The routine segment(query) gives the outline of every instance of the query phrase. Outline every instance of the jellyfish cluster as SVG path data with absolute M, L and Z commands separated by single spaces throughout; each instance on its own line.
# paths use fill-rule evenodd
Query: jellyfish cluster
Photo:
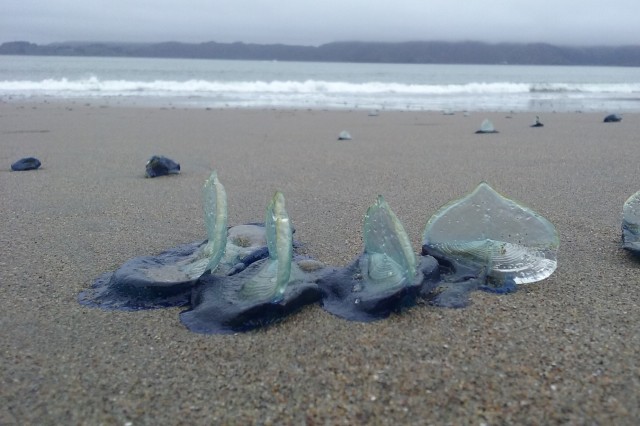
M 557 267 L 558 235 L 553 225 L 535 212 L 499 194 L 484 182 L 469 194 L 444 206 L 429 219 L 424 230 L 421 254 L 416 254 L 401 222 L 381 195 L 368 209 L 363 220 L 363 253 L 346 267 L 334 267 L 297 253 L 293 237 L 293 228 L 286 210 L 284 194 L 276 192 L 267 206 L 263 222 L 229 227 L 227 223 L 227 202 L 225 190 L 214 171 L 203 185 L 204 215 L 208 239 L 171 248 L 157 255 L 138 257 L 127 261 L 117 270 L 100 275 L 91 287 L 80 293 L 78 300 L 82 305 L 104 309 L 135 310 L 175 307 L 187 307 L 180 314 L 180 321 L 192 332 L 224 334 L 248 331 L 277 322 L 311 304 L 319 304 L 329 313 L 346 320 L 366 322 L 380 320 L 419 304 L 455 308 L 468 306 L 470 291 L 481 290 L 497 293 L 514 292 L 519 285 L 540 281 L 550 276 Z M 637 213 L 634 231 L 637 238 Z

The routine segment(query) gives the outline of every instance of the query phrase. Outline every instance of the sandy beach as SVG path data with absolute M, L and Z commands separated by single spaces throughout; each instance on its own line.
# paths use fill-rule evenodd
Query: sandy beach
M 366 111 L 183 109 L 103 105 L 95 103 L 0 103 L 0 220 L 2 224 L 0 256 L 0 424 L 452 424 L 637 424 L 640 413 L 640 261 L 620 249 L 621 208 L 626 198 L 640 189 L 640 114 L 625 114 L 622 123 L 603 124 L 607 112 L 539 114 L 544 128 L 530 128 L 537 113 L 493 113 L 383 112 L 373 118 Z M 558 268 L 551 277 L 504 296 L 475 292 L 470 307 L 457 310 L 421 305 L 383 321 L 365 324 L 343 321 L 314 305 L 270 328 L 244 334 L 220 336 L 190 333 L 177 319 L 181 308 L 136 312 L 105 311 L 80 306 L 75 298 L 101 273 L 115 269 L 128 259 L 205 238 L 200 187 L 214 168 L 228 193 L 229 225 L 263 220 L 265 206 L 276 189 L 285 193 L 288 212 L 305 253 L 330 265 L 345 266 L 362 252 L 362 217 L 380 193 L 403 223 L 417 253 L 426 221 L 440 206 L 471 191 L 482 181 L 540 213 L 555 225 L 561 237 Z M 165 155 L 181 163 L 181 175 L 145 180 L 144 165 L 152 154 Z M 43 166 L 35 172 L 10 172 L 10 163 L 27 156 L 39 157 Z M 486 135 L 473 134 L 488 117 L 501 133 Z M 350 131 L 353 141 L 337 141 L 341 130 Z

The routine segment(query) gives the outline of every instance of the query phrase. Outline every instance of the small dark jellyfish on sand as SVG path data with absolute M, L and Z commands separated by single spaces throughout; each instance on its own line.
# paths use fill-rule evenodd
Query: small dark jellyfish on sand
M 397 312 L 415 305 L 419 293 L 426 282 L 433 283 L 439 280 L 438 262 L 431 256 L 422 257 L 418 260 L 412 249 L 410 241 L 401 223 L 381 195 L 377 200 L 368 210 L 365 216 L 363 227 L 364 251 L 352 264 L 345 268 L 336 269 L 322 276 L 318 282 L 323 292 L 322 304 L 324 309 L 337 316 L 349 320 L 366 322 L 386 318 L 393 312 Z
M 478 134 L 483 134 L 498 133 L 493 124 L 490 120 L 486 119 L 481 123 L 481 128 L 474 133 Z
M 623 207 L 622 234 L 622 247 L 634 254 L 640 256 L 640 190 L 627 199 Z
M 349 132 L 347 132 L 346 130 L 339 133 L 338 140 L 351 140 L 352 138 L 352 137 Z
M 208 271 L 214 271 L 220 274 L 234 274 L 267 255 L 264 227 L 257 225 L 241 225 L 227 229 L 227 208 L 226 193 L 214 171 L 203 186 L 204 212 L 208 237 L 208 241 L 191 243 L 169 249 L 155 256 L 138 257 L 128 261 L 115 271 L 106 273 L 97 278 L 91 287 L 79 294 L 78 300 L 83 305 L 108 309 L 130 310 L 151 309 L 174 306 L 183 306 L 189 303 L 192 288 L 199 277 Z
M 557 268 L 558 233 L 553 225 L 537 213 L 501 195 L 483 182 L 471 193 L 446 205 L 430 218 L 424 230 L 422 252 L 436 258 L 441 265 L 442 281 L 430 295 L 426 295 L 435 306 L 462 307 L 468 304 L 468 292 L 479 289 L 496 293 L 506 293 L 515 291 L 516 285 L 537 282 L 550 276 Z
M 530 127 L 536 128 L 537 127 L 544 127 L 544 124 L 540 122 L 540 120 L 538 116 L 536 116 L 535 122 Z
M 197 279 L 188 272 L 187 268 L 203 251 L 205 242 L 187 244 L 169 249 L 157 255 L 137 257 L 126 262 L 115 271 L 106 273 L 98 277 L 90 288 L 80 293 L 78 297 L 79 303 L 86 306 L 117 310 L 132 310 L 153 309 L 176 306 L 183 306 L 187 304 L 189 299 L 191 290 Z
M 151 178 L 172 174 L 176 174 L 180 173 L 180 165 L 174 161 L 166 157 L 154 155 L 150 158 L 146 164 L 146 177 Z
M 622 116 L 621 116 L 617 114 L 609 114 L 611 115 L 607 115 L 604 119 L 603 122 L 607 123 L 620 122 L 622 121 Z
M 247 331 L 274 323 L 299 310 L 306 305 L 318 302 L 321 296 L 316 280 L 325 267 L 322 263 L 308 259 L 293 259 L 293 248 L 292 230 L 285 206 L 284 196 L 277 191 L 267 208 L 265 222 L 268 257 L 252 264 L 234 276 L 223 276 L 206 274 L 201 277 L 192 293 L 191 308 L 180 314 L 180 320 L 188 329 L 194 332 L 212 334 L 225 334 Z
M 33 170 L 37 169 L 41 166 L 41 162 L 37 159 L 33 157 L 27 157 L 19 160 L 15 162 L 10 166 L 13 171 L 22 171 Z

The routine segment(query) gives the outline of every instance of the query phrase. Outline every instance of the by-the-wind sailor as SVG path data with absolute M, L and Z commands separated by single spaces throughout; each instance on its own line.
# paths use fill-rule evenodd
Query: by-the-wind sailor
M 419 263 L 404 228 L 383 197 L 379 196 L 377 200 L 368 210 L 365 216 L 363 227 L 364 253 L 360 256 L 348 267 L 334 270 L 320 278 L 319 284 L 323 292 L 322 308 L 337 316 L 354 321 L 370 321 L 385 318 L 391 313 L 414 305 L 423 283 L 437 281 L 439 276 L 438 265 L 435 259 L 429 256 L 421 257 Z
M 184 268 L 197 258 L 197 253 L 201 253 L 205 242 L 181 245 L 171 248 L 155 256 L 142 256 L 131 259 L 120 266 L 117 270 L 103 274 L 96 279 L 90 288 L 80 293 L 78 297 L 79 303 L 86 306 L 118 310 L 133 310 L 152 309 L 175 306 L 183 306 L 188 303 L 190 291 L 196 280 L 185 273 Z
M 544 124 L 540 121 L 539 116 L 536 116 L 535 122 L 530 127 L 536 128 L 539 127 L 544 127 Z
M 339 133 L 338 140 L 351 140 L 352 138 L 352 137 L 349 132 L 348 132 L 345 130 Z
M 490 120 L 486 119 L 481 123 L 481 128 L 474 133 L 479 134 L 498 133 L 493 124 Z
M 22 171 L 33 170 L 37 169 L 41 166 L 41 162 L 37 158 L 31 157 L 27 157 L 19 160 L 11 164 L 12 171 Z
M 266 256 L 266 250 L 261 243 L 260 233 L 264 234 L 264 228 L 256 225 L 243 225 L 227 230 L 227 210 L 226 193 L 214 170 L 203 186 L 204 213 L 208 236 L 208 241 L 191 243 L 169 249 L 155 256 L 138 257 L 128 261 L 115 271 L 106 273 L 97 278 L 90 289 L 83 291 L 78 298 L 79 302 L 84 305 L 109 309 L 134 310 L 187 305 L 191 290 L 198 278 L 209 269 L 221 273 L 233 273 Z M 228 242 L 227 233 L 232 237 Z M 239 241 L 247 242 L 238 246 Z
M 603 122 L 608 123 L 617 122 L 621 122 L 623 117 L 617 114 L 609 114 L 604 118 Z
M 180 173 L 180 164 L 166 157 L 154 155 L 150 158 L 146 164 L 146 177 L 151 178 L 172 174 L 176 174 Z
M 623 207 L 622 234 L 622 247 L 637 255 L 640 255 L 640 190 L 626 200 Z
M 443 207 L 428 220 L 423 237 L 423 253 L 436 257 L 442 265 L 446 265 L 451 273 L 450 277 L 445 276 L 443 285 L 434 303 L 443 305 L 462 306 L 466 304 L 465 292 L 449 300 L 450 295 L 460 290 L 458 283 L 471 289 L 480 288 L 497 292 L 508 292 L 515 289 L 515 284 L 524 284 L 544 280 L 556 270 L 559 239 L 555 227 L 543 217 L 531 210 L 501 195 L 483 182 L 470 194 Z
M 192 331 L 202 333 L 212 333 L 221 334 L 246 331 L 273 323 L 311 303 L 317 302 L 320 297 L 320 292 L 315 281 L 323 269 L 323 264 L 309 260 L 293 261 L 293 247 L 292 230 L 285 206 L 284 196 L 277 191 L 267 208 L 265 224 L 268 253 L 268 258 L 254 263 L 234 276 L 224 276 L 205 274 L 198 281 L 197 287 L 193 289 L 190 309 L 180 314 L 181 322 Z

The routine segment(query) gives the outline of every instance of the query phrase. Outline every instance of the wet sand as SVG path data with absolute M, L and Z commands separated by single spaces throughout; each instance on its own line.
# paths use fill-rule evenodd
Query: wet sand
M 0 260 L 0 424 L 408 424 L 635 424 L 640 416 L 640 262 L 620 249 L 621 207 L 628 196 L 640 189 L 640 114 L 626 114 L 622 123 L 603 124 L 603 114 L 539 114 L 545 128 L 530 128 L 536 113 L 472 113 L 468 116 L 421 112 L 383 112 L 372 118 L 364 111 L 190 110 L 102 106 L 98 104 L 7 104 L 0 104 L 1 255 Z M 377 195 L 382 193 L 402 222 L 418 252 L 425 222 L 442 204 L 468 193 L 483 179 L 503 194 L 528 205 L 557 226 L 561 240 L 558 270 L 549 278 L 504 296 L 476 292 L 471 306 L 457 311 L 422 305 L 380 322 L 364 324 L 344 321 L 313 305 L 273 327 L 241 335 L 200 335 L 189 332 L 178 322 L 179 309 L 132 312 L 103 311 L 80 306 L 75 299 L 99 274 L 116 268 L 128 259 L 205 238 L 200 187 L 213 167 L 228 191 L 229 225 L 263 220 L 265 206 L 275 190 L 284 191 L 288 211 L 306 253 L 331 265 L 346 265 L 362 251 L 361 217 Z M 182 164 L 181 175 L 145 180 L 144 164 L 153 153 L 167 156 Z M 10 163 L 30 155 L 43 161 L 39 171 L 10 172 Z M 474 135 L 484 117 L 492 120 L 500 134 Z M 354 140 L 336 141 L 341 130 L 349 130 Z

